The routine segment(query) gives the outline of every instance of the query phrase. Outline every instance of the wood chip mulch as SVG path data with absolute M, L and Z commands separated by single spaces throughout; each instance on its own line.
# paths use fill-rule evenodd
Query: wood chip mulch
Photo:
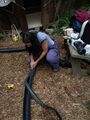
M 67 69 L 63 68 L 61 68 L 59 72 L 55 73 L 51 70 L 50 66 L 46 65 L 40 66 L 38 67 L 37 72 L 33 81 L 33 89 L 38 96 L 42 101 L 48 105 L 53 107 L 61 114 L 62 118 L 62 120 L 90 120 L 90 77 L 89 75 L 85 76 L 76 75 L 78 76 L 76 76 L 72 74 L 72 72 L 71 68 Z M 0 120 L 22 120 L 23 108 L 23 104 L 24 90 L 25 84 L 24 84 L 26 76 L 29 71 L 29 66 L 27 60 L 28 56 L 28 52 L 21 52 L 19 53 L 0 53 Z M 46 111 L 32 100 L 31 111 L 32 120 L 56 120 L 56 117 L 53 111 Z M 24 46 L 22 42 L 20 41 L 16 43 L 10 40 L 11 41 L 3 40 L 5 41 L 0 40 L 0 47 L 20 47 Z M 61 50 L 61 55 L 63 58 L 65 54 L 65 50 L 62 47 L 63 41 L 62 36 L 56 36 L 55 39 L 59 46 Z M 9 88 L 9 85 L 13 85 L 13 87 Z

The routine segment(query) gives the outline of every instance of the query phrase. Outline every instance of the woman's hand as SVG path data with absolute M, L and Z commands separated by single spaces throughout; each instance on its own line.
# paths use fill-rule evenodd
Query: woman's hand
M 31 69 L 32 69 L 36 67 L 38 63 L 37 61 L 33 61 L 30 63 Z

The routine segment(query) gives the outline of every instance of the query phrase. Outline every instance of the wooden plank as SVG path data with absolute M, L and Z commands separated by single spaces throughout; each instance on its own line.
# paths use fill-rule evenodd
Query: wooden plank
M 81 73 L 80 60 L 76 59 L 72 57 L 71 56 L 71 61 L 73 74 L 81 74 Z
M 71 57 L 72 70 L 73 74 L 76 75 L 87 75 L 87 69 L 82 69 L 81 66 L 81 60 L 76 58 Z
M 68 43 L 69 52 L 70 54 L 70 58 L 72 66 L 72 71 L 74 75 L 86 75 L 87 73 L 87 69 L 82 69 L 81 66 L 81 62 L 82 58 L 84 61 L 84 59 L 90 61 L 90 56 L 83 55 L 79 55 L 75 49 Z

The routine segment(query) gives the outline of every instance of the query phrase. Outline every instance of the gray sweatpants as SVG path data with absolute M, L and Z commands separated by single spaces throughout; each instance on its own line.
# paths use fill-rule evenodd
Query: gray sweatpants
M 53 69 L 58 69 L 60 66 L 59 65 L 60 51 L 56 44 L 54 44 L 48 51 L 47 56 L 46 54 L 46 59 L 49 64 L 50 64 Z

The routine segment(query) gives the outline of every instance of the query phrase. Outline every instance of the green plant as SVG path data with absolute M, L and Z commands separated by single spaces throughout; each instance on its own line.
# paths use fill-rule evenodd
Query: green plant
M 57 27 L 68 26 L 70 21 L 70 18 L 73 14 L 73 10 L 69 10 L 71 11 L 68 11 L 63 15 L 58 18 L 56 22 Z
M 0 39 L 1 41 L 4 37 L 4 33 L 0 32 Z
M 56 22 L 58 27 L 65 26 L 67 26 L 69 23 L 69 21 L 67 17 L 60 17 Z
M 58 35 L 64 32 L 63 31 L 61 28 L 55 28 L 51 34 L 52 35 Z

